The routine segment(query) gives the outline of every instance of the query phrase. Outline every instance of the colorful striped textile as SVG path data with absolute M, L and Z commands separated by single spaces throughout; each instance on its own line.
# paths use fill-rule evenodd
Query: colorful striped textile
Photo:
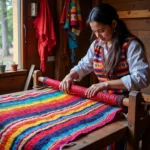
M 77 38 L 80 34 L 83 29 L 82 16 L 81 17 L 80 5 L 80 1 L 78 0 L 64 0 L 64 6 L 62 10 L 62 14 L 60 20 L 60 24 L 63 24 L 65 30 L 67 34 L 68 47 L 71 53 L 71 60 L 73 64 L 75 61 L 75 52 L 78 48 L 78 43 Z M 65 51 L 66 53 L 66 50 Z
M 80 97 L 66 94 L 58 90 L 51 88 L 45 88 L 47 89 L 29 91 L 25 93 L 23 92 L 0 96 L 0 150 L 58 150 L 62 148 L 66 144 L 74 140 L 81 135 L 91 132 L 93 130 L 103 126 L 113 121 L 115 116 L 123 109 L 115 106 L 110 106 L 103 103 Z

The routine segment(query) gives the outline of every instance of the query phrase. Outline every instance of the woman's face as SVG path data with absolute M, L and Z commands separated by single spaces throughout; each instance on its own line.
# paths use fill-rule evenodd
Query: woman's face
M 113 29 L 111 26 L 102 24 L 97 22 L 90 22 L 90 25 L 91 29 L 98 39 L 102 41 L 103 42 L 108 43 L 106 42 L 111 42 L 112 41 Z

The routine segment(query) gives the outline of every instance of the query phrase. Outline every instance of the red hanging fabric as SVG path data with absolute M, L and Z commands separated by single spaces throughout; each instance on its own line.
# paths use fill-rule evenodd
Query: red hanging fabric
M 48 0 L 40 0 L 40 9 L 38 14 L 36 18 L 33 23 L 36 30 L 36 35 L 38 39 L 38 50 L 40 57 L 40 69 L 44 72 L 46 69 L 46 65 L 48 54 L 52 55 L 52 49 L 55 44 L 56 46 L 56 39 L 54 27 L 52 16 L 50 10 L 48 3 Z
M 64 24 L 66 19 L 69 7 L 69 0 L 65 0 L 62 12 L 60 20 L 60 24 Z

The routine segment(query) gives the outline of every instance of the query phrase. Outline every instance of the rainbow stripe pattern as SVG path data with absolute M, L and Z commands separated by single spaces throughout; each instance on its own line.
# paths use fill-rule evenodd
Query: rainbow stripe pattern
M 97 128 L 101 127 L 110 122 L 115 118 L 116 114 L 122 110 L 122 108 L 107 105 L 100 102 L 95 101 L 88 99 L 66 94 L 58 90 L 51 88 L 47 88 L 42 90 L 36 90 L 5 95 L 0 95 L 0 150 L 59 150 L 63 146 L 68 143 L 75 140 L 79 135 L 86 134 Z

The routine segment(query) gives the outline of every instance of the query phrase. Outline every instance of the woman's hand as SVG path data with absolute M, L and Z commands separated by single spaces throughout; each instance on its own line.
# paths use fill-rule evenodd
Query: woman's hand
M 78 78 L 78 74 L 76 72 L 72 72 L 67 75 L 66 76 L 62 81 L 59 86 L 59 89 L 64 92 L 67 93 L 69 93 L 70 88 L 73 82 L 73 80 Z
M 100 83 L 94 84 L 87 89 L 85 94 L 87 98 L 90 98 L 94 96 L 100 91 L 107 89 L 108 89 L 108 82 L 102 82 Z

